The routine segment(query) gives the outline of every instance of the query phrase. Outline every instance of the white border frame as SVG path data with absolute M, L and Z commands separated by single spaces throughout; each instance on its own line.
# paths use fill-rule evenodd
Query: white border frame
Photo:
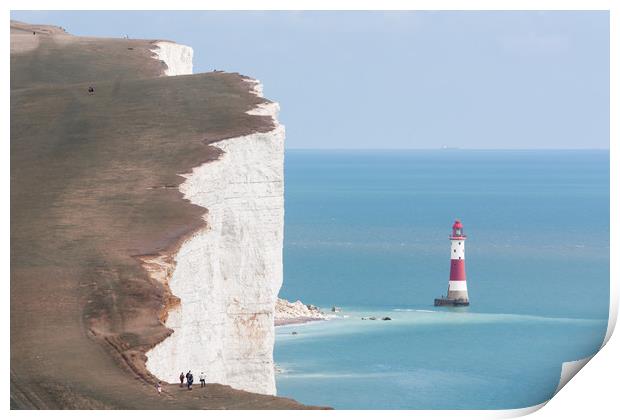
M 618 160 L 617 145 L 611 144 L 618 140 L 618 121 L 612 117 L 618 115 L 619 86 L 617 81 L 619 72 L 618 59 L 620 44 L 618 27 L 620 8 L 619 2 L 612 0 L 443 0 L 391 0 L 375 1 L 361 0 L 353 2 L 334 0 L 299 0 L 294 2 L 282 0 L 260 1 L 241 0 L 229 1 L 218 0 L 214 1 L 178 0 L 166 3 L 160 1 L 96 0 L 88 2 L 69 0 L 57 1 L 52 4 L 45 1 L 19 1 L 9 0 L 7 9 L 3 10 L 6 23 L 10 18 L 10 10 L 243 10 L 606 10 L 610 12 L 610 215 L 620 214 L 618 204 Z M 617 339 L 610 340 L 617 320 L 618 310 L 618 265 L 613 256 L 618 254 L 618 225 L 612 216 L 610 223 L 610 307 L 608 328 L 602 350 L 589 363 L 578 381 L 571 381 L 564 390 L 552 399 L 549 408 L 536 413 L 539 418 L 576 417 L 595 415 L 600 419 L 616 417 L 617 412 L 615 376 L 620 372 L 618 358 L 620 347 Z M 295 412 L 294 416 L 327 416 L 346 417 L 353 416 L 357 419 L 374 418 L 378 416 L 432 418 L 504 418 L 520 416 L 536 411 L 547 403 L 536 406 L 514 410 L 457 410 L 367 411 Z M 2 69 L 4 78 L 2 90 L 6 112 L 2 113 L 4 174 L 2 179 L 4 191 L 10 191 L 10 119 L 9 115 L 10 80 L 9 67 L 6 62 Z M 9 263 L 10 247 L 10 211 L 9 200 L 3 200 L 2 250 L 5 257 L 4 271 L 5 275 L 4 316 L 5 331 L 10 331 L 10 293 L 9 289 L 10 267 Z M 271 419 L 288 417 L 291 412 L 252 411 L 240 412 L 236 411 L 204 414 L 210 416 L 217 414 L 218 418 L 237 417 L 267 418 Z M 146 416 L 164 418 L 188 415 L 184 412 L 114 412 L 115 416 Z M 2 349 L 5 372 L 10 372 L 10 345 L 7 339 Z M 564 365 L 563 374 L 575 373 L 586 364 L 577 360 Z M 86 415 L 78 411 L 48 412 L 40 414 L 68 418 Z M 9 56 L 10 33 L 7 25 L 2 46 L 5 59 Z M 5 408 L 9 409 L 9 381 L 6 377 L 2 386 Z M 11 411 L 10 415 L 17 418 L 28 418 L 39 413 L 24 411 Z M 87 414 L 95 417 L 111 415 L 106 410 Z

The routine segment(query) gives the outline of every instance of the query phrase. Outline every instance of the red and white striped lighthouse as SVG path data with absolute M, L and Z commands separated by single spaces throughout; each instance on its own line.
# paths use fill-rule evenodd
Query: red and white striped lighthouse
M 435 299 L 435 306 L 444 306 L 448 305 L 455 306 L 465 306 L 469 305 L 466 277 L 464 245 L 467 237 L 464 233 L 462 223 L 457 219 L 452 226 L 452 233 L 450 237 L 451 245 L 451 258 L 449 283 L 447 297 Z

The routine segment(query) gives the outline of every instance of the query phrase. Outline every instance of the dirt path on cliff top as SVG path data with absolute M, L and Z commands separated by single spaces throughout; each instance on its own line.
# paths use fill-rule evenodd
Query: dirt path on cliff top
M 218 157 L 219 150 L 207 144 L 216 140 L 272 129 L 271 119 L 244 113 L 261 101 L 249 92 L 249 86 L 239 74 L 214 73 L 173 77 L 160 77 L 165 66 L 151 58 L 152 41 L 83 39 L 52 31 L 39 34 L 37 47 L 18 49 L 11 56 L 11 407 L 16 408 L 303 408 L 293 400 L 247 393 L 213 383 L 206 392 L 183 393 L 164 385 L 164 396 L 156 395 L 152 378 L 144 368 L 144 352 L 170 333 L 158 319 L 166 295 L 163 286 L 147 277 L 136 256 L 170 253 L 185 236 L 201 226 L 203 210 L 183 199 L 176 187 L 184 180 L 176 174 L 188 173 L 192 167 Z M 88 95 L 87 86 L 95 85 L 96 94 Z M 24 37 L 24 27 L 11 32 Z

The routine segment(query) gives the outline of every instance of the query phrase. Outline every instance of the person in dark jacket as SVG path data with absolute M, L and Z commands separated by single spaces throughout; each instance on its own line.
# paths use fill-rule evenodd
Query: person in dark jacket
M 187 374 L 186 376 L 187 384 L 189 390 L 193 389 L 192 388 L 193 380 L 193 375 L 190 370 Z
M 180 380 L 180 386 L 182 389 L 184 381 L 185 377 L 184 373 L 182 371 L 179 378 Z

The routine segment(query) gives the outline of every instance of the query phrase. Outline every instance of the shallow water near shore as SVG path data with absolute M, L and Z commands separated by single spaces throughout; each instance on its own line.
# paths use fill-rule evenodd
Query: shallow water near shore
M 304 403 L 326 405 L 344 409 L 481 409 L 518 408 L 537 404 L 551 397 L 558 383 L 562 362 L 588 357 L 599 348 L 606 330 L 609 298 L 609 153 L 605 151 L 447 151 L 287 151 L 286 164 L 285 282 L 280 296 L 325 307 L 342 306 L 344 310 L 332 321 L 277 327 L 274 357 L 282 371 L 276 376 L 278 395 L 292 397 Z M 449 230 L 454 219 L 460 217 L 469 236 L 465 247 L 471 307 L 453 309 L 432 307 L 433 299 L 446 292 L 449 263 Z M 375 321 L 360 318 L 375 316 Z

